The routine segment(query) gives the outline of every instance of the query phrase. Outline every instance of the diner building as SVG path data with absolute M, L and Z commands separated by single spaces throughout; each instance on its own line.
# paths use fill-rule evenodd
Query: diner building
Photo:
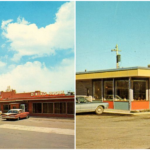
M 92 95 L 93 98 L 98 101 L 101 101 L 109 103 L 109 108 L 111 109 L 126 110 L 143 110 L 150 109 L 150 68 L 148 67 L 133 67 L 129 68 L 121 68 L 117 69 L 101 70 L 93 71 L 77 72 L 76 75 L 76 95 Z
M 10 109 L 16 109 L 20 108 L 30 113 L 30 116 L 52 117 L 62 117 L 73 118 L 74 116 L 74 95 L 71 93 L 65 94 L 62 92 L 52 92 L 48 94 L 47 93 L 38 91 L 26 93 L 16 93 L 16 91 L 14 90 L 10 90 L 10 89 L 4 92 L 2 90 L 0 93 L 0 110 L 4 113 L 5 113 Z

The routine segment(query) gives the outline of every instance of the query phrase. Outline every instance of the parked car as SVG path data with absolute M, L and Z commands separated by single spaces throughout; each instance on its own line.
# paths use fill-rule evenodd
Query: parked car
M 2 111 L 0 111 L 0 116 L 2 113 Z
M 5 120 L 13 119 L 17 119 L 18 120 L 22 118 L 29 118 L 29 112 L 25 112 L 21 109 L 11 109 L 6 113 L 2 113 L 2 119 L 7 119 Z
M 104 110 L 104 109 L 108 108 L 109 104 L 107 103 L 102 102 L 98 101 L 94 101 L 90 102 L 87 98 L 86 96 L 76 96 L 76 113 L 89 112 L 96 112 L 96 114 L 102 114 Z

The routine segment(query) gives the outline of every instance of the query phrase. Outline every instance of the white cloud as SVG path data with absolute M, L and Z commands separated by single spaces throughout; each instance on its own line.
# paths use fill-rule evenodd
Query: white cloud
M 14 55 L 13 59 L 14 61 L 18 61 L 22 56 L 32 56 L 36 55 L 36 56 L 40 57 L 46 54 L 49 55 L 54 54 L 56 49 L 59 50 L 72 48 L 73 50 L 74 44 L 74 2 L 68 2 L 64 4 L 63 4 L 60 8 L 56 15 L 56 22 L 53 24 L 47 25 L 46 27 L 38 28 L 36 24 L 31 24 L 23 18 L 21 20 L 20 16 L 17 21 L 14 24 L 12 20 L 3 21 L 1 27 L 3 31 L 2 35 L 9 40 L 11 49 L 12 50 L 17 52 L 18 53 Z
M 9 23 L 13 21 L 11 18 L 10 20 L 4 21 L 2 21 L 1 29 L 2 27 L 2 29 L 6 29 L 6 27 Z
M 0 62 L 0 67 L 5 67 L 6 65 L 7 64 L 1 61 Z
M 1 85 L 0 87 L 0 91 L 2 91 L 8 87 L 6 86 L 11 86 L 12 89 L 16 89 L 17 92 L 22 92 L 27 91 L 25 92 L 30 92 L 38 90 L 45 92 L 56 91 L 60 91 L 65 90 L 63 91 L 72 90 L 73 92 L 74 88 L 74 63 L 74 59 L 64 59 L 60 65 L 54 68 L 50 69 L 40 62 L 36 61 L 32 63 L 33 62 L 27 62 L 27 63 L 23 65 L 13 66 L 9 66 L 12 68 L 11 71 L 5 74 L 1 74 L 0 77 L 0 81 Z

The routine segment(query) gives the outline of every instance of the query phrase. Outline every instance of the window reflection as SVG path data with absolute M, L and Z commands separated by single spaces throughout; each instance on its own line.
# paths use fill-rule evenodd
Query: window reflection
M 102 98 L 101 92 L 102 94 L 101 87 L 101 81 L 93 81 L 93 98 L 94 96 L 95 100 L 99 100 L 97 99 L 101 100 Z
M 133 80 L 133 99 L 136 100 L 146 100 L 146 80 Z
M 117 101 L 125 101 L 129 99 L 129 89 L 128 91 L 129 84 L 128 80 L 116 80 L 115 83 L 115 96 L 114 100 Z
M 113 101 L 113 81 L 104 81 L 104 101 L 110 100 L 108 101 Z

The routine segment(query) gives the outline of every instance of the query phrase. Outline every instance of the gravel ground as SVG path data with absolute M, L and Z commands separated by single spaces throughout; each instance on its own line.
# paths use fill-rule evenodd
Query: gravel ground
M 80 114 L 76 116 L 76 148 L 79 149 L 149 149 L 150 147 L 150 140 L 149 142 L 150 136 L 150 115 L 131 116 L 125 115 L 119 115 L 107 114 L 97 115 L 94 113 L 86 113 L 84 114 Z

